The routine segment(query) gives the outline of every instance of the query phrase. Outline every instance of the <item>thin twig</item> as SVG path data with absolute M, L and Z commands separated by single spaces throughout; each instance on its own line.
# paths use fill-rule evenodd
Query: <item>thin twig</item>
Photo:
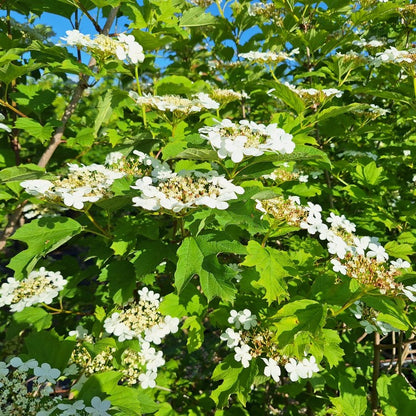
M 377 411 L 378 405 L 377 383 L 380 373 L 380 361 L 381 355 L 380 350 L 381 352 L 380 345 L 380 334 L 377 332 L 375 332 L 374 345 L 374 349 L 373 372 L 372 380 L 371 399 L 371 405 L 373 412 Z

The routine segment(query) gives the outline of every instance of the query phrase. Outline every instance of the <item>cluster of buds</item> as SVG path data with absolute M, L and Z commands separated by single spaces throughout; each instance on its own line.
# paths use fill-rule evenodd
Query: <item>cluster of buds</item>
M 215 101 L 221 104 L 221 105 L 225 105 L 231 102 L 236 101 L 240 101 L 244 99 L 248 98 L 248 96 L 244 91 L 240 93 L 230 89 L 215 89 L 210 92 L 210 97 Z
M 270 216 L 279 223 L 286 223 L 291 226 L 300 227 L 300 224 L 305 221 L 308 214 L 305 208 L 300 203 L 299 197 L 291 196 L 287 199 L 282 196 L 278 196 L 272 199 L 256 200 L 257 203 L 256 208 L 260 211 Z

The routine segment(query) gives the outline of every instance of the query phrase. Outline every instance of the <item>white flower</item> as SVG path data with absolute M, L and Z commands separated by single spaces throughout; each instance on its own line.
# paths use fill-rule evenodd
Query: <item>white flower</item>
M 314 373 L 319 372 L 319 368 L 316 362 L 315 356 L 311 356 L 309 359 L 305 358 L 299 363 L 303 368 L 303 372 L 299 373 L 300 377 L 305 378 L 311 378 L 313 374 Z
M 234 353 L 235 351 L 234 359 L 238 362 L 242 361 L 241 362 L 244 368 L 246 368 L 249 366 L 249 362 L 252 358 L 251 354 L 249 353 L 250 349 L 250 348 L 247 344 L 241 343 L 241 345 L 239 348 L 238 346 L 234 348 Z
M 335 236 L 328 244 L 328 249 L 329 253 L 337 255 L 340 259 L 344 259 L 345 256 L 349 247 L 345 241 L 340 237 L 339 236 Z
M 10 360 L 9 364 L 23 372 L 27 372 L 29 369 L 33 369 L 37 367 L 38 367 L 38 362 L 34 359 L 29 359 L 28 361 L 24 362 L 18 357 L 14 357 Z
M 227 342 L 227 347 L 232 348 L 237 347 L 241 340 L 241 337 L 239 333 L 230 328 L 227 328 L 225 332 L 220 335 L 221 340 Z
M 367 236 L 359 238 L 360 237 L 354 237 L 353 242 L 354 242 L 354 246 L 352 246 L 353 252 L 357 253 L 358 255 L 362 255 L 362 257 L 365 253 L 365 251 L 370 243 L 371 239 Z
M 104 324 L 104 328 L 107 333 L 112 334 L 118 337 L 119 341 L 121 342 L 127 339 L 132 339 L 134 335 L 134 331 L 130 330 L 124 323 L 119 321 L 120 314 L 118 312 L 114 312 L 110 317 L 105 319 Z
M 333 271 L 338 272 L 346 276 L 347 270 L 346 266 L 342 265 L 337 259 L 332 259 L 331 262 L 333 265 Z
M 294 358 L 290 358 L 288 362 L 288 363 L 285 364 L 285 368 L 288 373 L 290 380 L 294 382 L 299 380 L 299 378 L 304 378 L 305 372 L 302 365 L 299 365 L 299 364 Z
M 111 406 L 111 402 L 109 400 L 105 400 L 101 401 L 102 400 L 98 397 L 96 396 L 91 399 L 91 407 L 86 407 L 85 410 L 87 413 L 93 416 L 110 416 L 110 414 L 106 412 L 109 410 Z
M 156 380 L 157 375 L 158 374 L 152 371 L 146 371 L 146 373 L 143 373 L 139 375 L 139 380 L 142 388 L 145 389 L 149 388 L 154 388 L 156 385 L 155 378 Z
M 35 180 L 29 180 L 23 181 L 19 184 L 24 188 L 25 188 L 25 191 L 31 195 L 32 195 L 36 196 L 45 194 L 49 189 L 53 187 L 53 183 L 47 180 L 37 179 Z
M 140 300 L 147 301 L 153 303 L 157 306 L 159 305 L 160 301 L 160 294 L 153 292 L 155 291 L 150 290 L 146 287 L 144 287 L 140 290 L 138 290 L 138 293 L 140 297 Z
M 34 375 L 38 377 L 37 378 L 39 383 L 48 382 L 55 383 L 56 381 L 59 377 L 61 373 L 58 369 L 54 368 L 53 368 L 47 363 L 42 363 L 40 367 L 35 367 L 34 370 Z
M 268 377 L 272 377 L 273 378 L 275 382 L 279 382 L 281 373 L 281 370 L 276 361 L 271 358 L 267 359 L 266 358 L 262 358 L 262 359 L 266 365 L 264 369 L 264 375 Z
M 9 372 L 8 366 L 5 362 L 1 361 L 0 362 L 0 377 L 2 376 L 6 376 Z
M 391 263 L 392 266 L 397 269 L 407 269 L 411 267 L 410 263 L 409 262 L 404 260 L 400 258 L 396 259 L 398 260 L 392 260 Z
M 76 336 L 77 339 L 81 340 L 85 339 L 88 334 L 88 330 L 83 327 L 82 325 L 78 325 L 75 330 L 69 332 L 68 335 L 71 336 Z
M 377 243 L 370 243 L 369 246 L 369 250 L 366 255 L 366 256 L 370 258 L 375 257 L 377 262 L 381 263 L 382 262 L 387 261 L 389 256 L 388 255 L 385 250 L 384 247 Z
M 78 415 L 80 413 L 77 413 L 85 408 L 85 405 L 83 401 L 83 400 L 78 400 L 73 403 L 67 404 L 61 403 L 57 405 L 57 408 L 62 411 L 64 411 L 59 414 L 62 416 Z
M 110 165 L 116 164 L 125 157 L 124 156 L 121 152 L 111 152 L 106 156 L 105 163 L 106 165 Z
M 257 325 L 256 316 L 257 315 L 252 315 L 250 310 L 249 309 L 245 309 L 242 311 L 238 312 L 234 310 L 230 310 L 230 318 L 229 316 L 228 321 L 230 324 L 234 324 L 237 329 L 241 329 L 241 325 L 245 330 L 247 330 Z
M 416 284 L 415 284 L 411 286 L 407 286 L 403 289 L 403 293 L 413 302 L 416 302 Z

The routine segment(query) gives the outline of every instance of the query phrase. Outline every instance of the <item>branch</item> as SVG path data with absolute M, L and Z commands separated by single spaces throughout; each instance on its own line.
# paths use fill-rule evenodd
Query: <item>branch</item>
M 88 85 L 89 76 L 85 75 L 81 75 L 77 86 L 74 92 L 70 102 L 67 106 L 61 119 L 61 125 L 56 130 L 50 141 L 48 146 L 42 155 L 38 163 L 38 166 L 45 167 L 61 142 L 67 123 L 73 114 L 84 92 Z M 8 223 L 6 227 L 3 231 L 0 237 L 0 250 L 4 249 L 7 240 L 19 226 L 23 208 L 25 203 L 23 203 L 18 206 L 14 212 L 10 214 Z M 111 9 L 101 33 L 107 36 L 120 8 L 116 7 Z M 95 66 L 96 62 L 94 58 L 91 58 L 88 66 L 91 67 Z
M 82 4 L 79 0 L 75 0 L 75 2 L 77 6 L 87 17 L 92 23 L 99 34 L 100 33 L 106 34 L 108 33 L 104 33 L 104 29 L 101 28 L 97 22 L 90 14 L 88 11 Z

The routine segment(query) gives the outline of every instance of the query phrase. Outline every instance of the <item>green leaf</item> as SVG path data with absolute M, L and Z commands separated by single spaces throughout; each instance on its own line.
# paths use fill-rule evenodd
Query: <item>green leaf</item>
M 187 349 L 189 353 L 198 350 L 201 346 L 203 342 L 204 338 L 204 333 L 205 329 L 201 322 L 201 318 L 194 316 L 189 316 L 182 325 L 182 329 L 187 329 Z
M 211 149 L 188 148 L 177 154 L 174 158 L 177 159 L 200 160 L 209 161 L 215 161 L 219 159 L 216 151 Z
M 402 375 L 382 375 L 377 381 L 377 390 L 381 407 L 385 416 L 396 416 L 413 415 L 416 408 L 416 395 L 413 388 L 409 385 L 407 380 Z
M 38 139 L 43 143 L 47 142 L 50 138 L 54 130 L 54 126 L 48 125 L 42 126 L 41 124 L 34 120 L 30 118 L 26 118 L 22 117 L 17 119 L 15 123 L 15 127 L 22 130 L 26 132 L 30 135 Z
M 13 318 L 18 324 L 23 325 L 28 325 L 29 327 L 33 327 L 36 331 L 40 331 L 44 329 L 50 328 L 52 321 L 52 315 L 45 311 L 44 309 L 35 307 L 27 307 L 19 312 L 13 313 Z
M 377 167 L 375 162 L 373 161 L 365 166 L 359 165 L 356 166 L 356 175 L 364 184 L 369 185 L 374 185 L 382 181 L 383 178 L 381 176 L 383 169 L 382 167 Z
M 323 356 L 327 361 L 330 367 L 331 368 L 337 365 L 345 354 L 343 349 L 340 347 L 341 339 L 337 331 L 331 329 L 323 328 L 321 338 L 323 342 L 323 352 L 321 347 L 321 349 Z M 315 355 L 313 351 L 311 349 L 311 353 Z
M 377 319 L 390 324 L 396 328 L 403 330 L 407 330 L 411 325 L 410 321 L 404 308 L 405 306 L 404 302 L 400 302 L 400 299 L 395 300 L 384 297 L 367 295 L 361 299 L 366 305 L 371 307 L 379 312 Z
M 406 260 L 411 261 L 410 260 L 409 256 L 415 253 L 415 251 L 412 247 L 412 245 L 404 243 L 405 244 L 401 244 L 396 241 L 389 241 L 385 246 L 386 252 L 390 255 L 388 256 L 393 256 L 398 258 L 402 258 Z
M 229 354 L 215 369 L 212 376 L 212 380 L 217 381 L 223 380 L 223 382 L 212 392 L 211 397 L 220 408 L 227 406 L 231 395 L 236 394 L 238 399 L 244 407 L 251 391 L 251 385 L 253 384 L 254 378 L 257 372 L 257 366 L 255 360 L 251 360 L 249 368 L 244 368 L 240 362 L 235 361 L 234 356 Z
M 31 272 L 39 259 L 62 245 L 74 236 L 82 231 L 82 226 L 76 221 L 67 217 L 44 217 L 46 218 L 37 219 L 25 224 L 13 234 L 12 239 L 21 241 L 27 244 L 28 248 L 14 256 L 9 263 L 8 267 L 15 271 L 15 278 L 19 279 Z
M 173 95 L 184 94 L 190 94 L 192 90 L 192 82 L 188 78 L 184 76 L 174 75 L 169 76 L 165 77 L 155 83 L 154 88 L 158 95 L 175 94 Z
M 121 305 L 127 302 L 133 295 L 136 285 L 136 275 L 134 265 L 126 260 L 120 260 L 118 261 L 114 261 L 101 272 L 99 279 L 101 281 L 108 281 L 109 285 L 109 293 L 115 303 Z
M 339 381 L 339 385 L 340 397 L 330 398 L 335 407 L 336 415 L 343 416 L 362 416 L 366 414 L 367 408 L 367 397 L 366 392 L 364 388 L 359 386 L 355 386 L 347 377 L 341 376 Z
M 193 7 L 193 8 L 186 10 L 183 14 L 180 20 L 179 25 L 181 26 L 185 26 L 189 27 L 198 26 L 210 25 L 215 24 L 217 20 L 214 16 L 209 13 L 206 13 L 204 9 L 200 7 Z
M 322 329 L 326 321 L 326 306 L 316 301 L 307 299 L 303 299 L 297 301 L 291 302 L 282 307 L 273 317 L 276 321 L 273 325 L 275 329 L 277 343 L 285 349 L 288 355 L 292 354 L 301 359 L 305 351 L 312 350 L 315 344 L 322 344 L 320 341 L 322 334 Z
M 255 241 L 249 241 L 247 248 L 248 254 L 242 264 L 249 267 L 255 267 L 257 272 L 260 274 L 260 279 L 254 284 L 258 287 L 261 287 L 265 289 L 265 293 L 264 297 L 270 305 L 275 300 L 281 301 L 287 298 L 288 294 L 286 281 L 283 279 L 290 274 L 285 270 L 284 266 L 290 265 L 287 253 L 273 249 L 269 247 L 263 247 Z
M 188 237 L 184 239 L 177 252 L 178 260 L 175 276 L 175 286 L 180 293 L 193 276 L 198 275 L 200 278 L 201 287 L 208 300 L 210 300 L 217 296 L 225 300 L 233 300 L 236 290 L 234 286 L 231 282 L 232 277 L 232 273 L 219 263 L 216 255 L 220 252 L 233 252 L 235 248 L 231 241 L 216 241 L 215 239 L 211 241 L 208 239 L 213 238 L 213 234 L 195 237 Z
M 304 112 L 305 106 L 302 100 L 297 93 L 293 91 L 285 85 L 280 83 L 274 83 L 274 88 L 273 95 L 282 100 L 286 104 L 294 110 L 298 115 Z
M 364 104 L 353 103 L 348 105 L 342 106 L 333 106 L 323 110 L 316 115 L 316 119 L 317 121 L 321 121 L 341 115 L 350 112 L 364 108 L 368 108 L 368 105 Z
M 112 113 L 112 106 L 111 108 L 112 100 L 112 90 L 108 90 L 103 99 L 100 97 L 97 107 L 98 109 L 98 113 L 95 120 L 94 125 L 94 129 L 93 131 L 94 137 L 97 137 L 100 128 L 104 122 L 108 121 L 108 120 Z
M 60 369 L 61 371 L 66 368 L 76 343 L 76 341 L 68 340 L 63 340 L 58 336 L 54 330 L 48 331 L 33 332 L 26 337 L 24 341 L 29 357 L 37 360 L 39 364 L 44 363 L 48 363 L 53 367 Z
M 6 168 L 0 171 L 0 181 L 4 183 L 9 182 L 17 181 L 21 182 L 25 180 L 39 179 L 45 176 L 45 169 L 38 166 L 34 164 L 22 164 L 22 165 Z

